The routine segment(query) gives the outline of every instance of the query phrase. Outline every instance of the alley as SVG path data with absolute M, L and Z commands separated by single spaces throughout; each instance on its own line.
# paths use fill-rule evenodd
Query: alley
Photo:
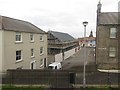
M 84 62 L 84 48 L 81 48 L 79 51 L 67 59 L 62 62 L 62 69 L 70 69 L 76 67 L 83 66 Z M 89 64 L 95 64 L 95 60 L 94 53 L 95 53 L 94 48 L 86 48 L 86 59 L 87 63 L 86 61 L 87 66 Z

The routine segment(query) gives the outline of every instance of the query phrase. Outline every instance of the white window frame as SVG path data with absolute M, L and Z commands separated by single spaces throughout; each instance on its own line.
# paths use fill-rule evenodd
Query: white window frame
M 31 57 L 34 57 L 34 49 L 32 47 L 31 52 Z
M 110 28 L 110 38 L 116 38 L 117 36 L 117 29 L 115 28 Z
M 40 41 L 43 41 L 43 35 L 40 35 Z
M 114 47 L 110 47 L 109 50 L 109 57 L 116 57 L 116 48 Z
M 40 47 L 40 55 L 44 54 L 44 47 Z
M 37 65 L 35 64 L 37 64 L 36 61 L 37 60 L 32 60 L 30 63 L 30 69 L 36 69 L 37 69 Z M 32 67 L 34 68 L 31 68 L 31 64 L 35 65 Z
M 22 42 L 22 33 L 20 32 L 16 32 L 15 35 L 15 42 L 20 43 L 18 42 Z
M 17 50 L 16 53 L 16 62 L 22 61 L 22 50 Z M 17 51 L 20 51 L 21 53 L 21 55 L 17 55 Z M 20 59 L 17 59 L 17 57 L 20 57 Z
M 32 33 L 30 33 L 30 42 L 34 42 L 34 34 Z
M 44 66 L 44 59 L 40 59 L 40 67 Z

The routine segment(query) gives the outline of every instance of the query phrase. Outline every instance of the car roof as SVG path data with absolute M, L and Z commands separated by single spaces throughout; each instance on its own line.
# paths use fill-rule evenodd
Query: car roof
M 59 64 L 59 62 L 55 62 L 51 64 L 48 65 L 51 66 L 57 66 L 55 65 Z

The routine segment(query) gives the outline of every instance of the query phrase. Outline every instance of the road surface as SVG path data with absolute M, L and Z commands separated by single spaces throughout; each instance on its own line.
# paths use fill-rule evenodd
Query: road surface
M 84 62 L 84 48 L 81 48 L 80 50 L 70 57 L 62 62 L 62 69 L 70 69 L 74 67 L 83 66 Z M 86 61 L 87 66 L 89 64 L 95 64 L 95 60 L 94 53 L 95 53 L 94 48 L 86 48 L 86 59 L 87 63 Z

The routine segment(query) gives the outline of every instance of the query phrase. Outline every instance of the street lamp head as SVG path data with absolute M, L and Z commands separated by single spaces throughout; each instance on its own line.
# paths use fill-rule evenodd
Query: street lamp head
M 88 22 L 86 21 L 83 22 L 84 27 L 86 27 L 88 24 Z

